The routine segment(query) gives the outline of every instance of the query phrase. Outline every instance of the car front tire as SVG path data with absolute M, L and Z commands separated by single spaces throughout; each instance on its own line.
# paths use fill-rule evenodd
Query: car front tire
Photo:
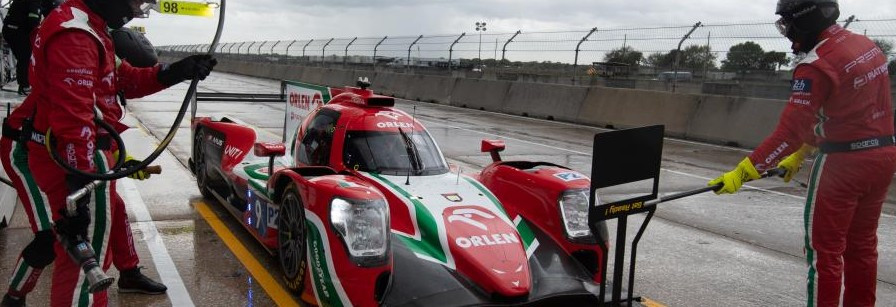
M 296 294 L 300 294 L 304 289 L 304 280 L 307 268 L 306 261 L 306 233 L 304 209 L 301 198 L 295 185 L 290 185 L 283 194 L 278 221 L 278 256 L 285 281 L 288 288 Z

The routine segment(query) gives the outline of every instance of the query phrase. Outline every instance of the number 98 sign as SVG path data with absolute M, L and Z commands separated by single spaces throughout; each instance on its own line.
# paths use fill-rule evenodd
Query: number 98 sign
M 165 0 L 158 1 L 157 11 L 164 14 L 193 16 L 210 17 L 214 15 L 213 9 L 218 5 L 214 3 L 196 2 L 183 1 Z

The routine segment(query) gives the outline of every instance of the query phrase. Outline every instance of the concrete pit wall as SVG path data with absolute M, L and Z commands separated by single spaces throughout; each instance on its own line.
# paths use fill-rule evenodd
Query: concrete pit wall
M 359 76 L 369 77 L 375 91 L 400 98 L 504 113 L 556 120 L 602 127 L 627 128 L 659 124 L 666 124 L 666 133 L 670 136 L 720 144 L 727 144 L 750 148 L 757 146 L 774 128 L 786 101 L 769 99 L 614 88 L 594 86 L 589 87 L 440 76 L 296 66 L 224 59 L 220 62 L 217 71 L 267 78 L 294 80 L 336 87 L 354 84 Z

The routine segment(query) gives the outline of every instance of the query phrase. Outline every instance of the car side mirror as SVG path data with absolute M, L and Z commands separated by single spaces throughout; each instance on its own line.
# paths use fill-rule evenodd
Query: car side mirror
M 502 161 L 499 153 L 505 149 L 505 142 L 502 140 L 493 140 L 483 139 L 481 143 L 481 152 L 490 152 L 493 162 L 498 162 Z
M 275 157 L 284 156 L 286 151 L 286 146 L 282 143 L 277 143 L 259 142 L 254 144 L 254 155 L 261 157 Z

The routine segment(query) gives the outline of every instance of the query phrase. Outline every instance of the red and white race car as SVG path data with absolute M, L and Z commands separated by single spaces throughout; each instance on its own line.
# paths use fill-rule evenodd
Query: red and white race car
M 495 162 L 473 176 L 451 172 L 442 152 L 421 123 L 394 106 L 395 100 L 362 87 L 329 88 L 294 82 L 283 83 L 288 96 L 283 143 L 257 142 L 256 130 L 231 118 L 198 118 L 193 123 L 193 152 L 190 164 L 204 197 L 217 199 L 270 251 L 278 256 L 287 286 L 310 304 L 335 306 L 416 305 L 421 306 L 510 305 L 576 302 L 596 304 L 603 253 L 587 224 L 590 179 L 563 166 L 540 162 L 501 161 L 498 152 L 504 149 L 503 141 L 482 141 L 482 152 L 491 152 Z

